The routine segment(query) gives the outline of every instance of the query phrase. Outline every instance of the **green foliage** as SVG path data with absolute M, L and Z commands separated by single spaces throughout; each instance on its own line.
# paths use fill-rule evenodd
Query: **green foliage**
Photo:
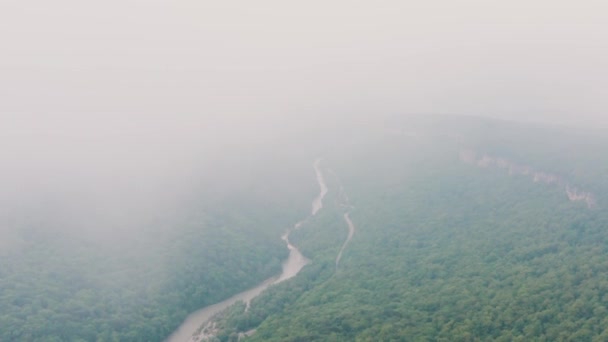
M 96 236 L 70 232 L 62 227 L 52 227 L 53 222 L 42 220 L 36 224 L 26 221 L 20 224 L 17 232 L 23 241 L 21 248 L 6 254 L 0 260 L 0 341 L 161 341 L 168 337 L 190 313 L 200 308 L 221 301 L 281 272 L 281 263 L 289 254 L 280 238 L 281 233 L 307 213 L 314 188 L 314 172 L 308 161 L 301 168 L 307 172 L 285 175 L 280 171 L 257 172 L 264 175 L 249 182 L 240 189 L 207 194 L 203 189 L 181 207 L 173 215 L 136 229 L 137 235 L 112 236 L 106 244 Z M 273 185 L 268 179 L 283 182 L 303 176 L 307 176 L 301 186 L 269 192 Z M 32 211 L 28 215 L 35 216 L 38 212 Z
M 582 132 L 471 119 L 450 121 L 431 119 L 406 127 L 417 134 L 375 134 L 364 140 L 360 135 L 328 150 L 323 163 L 330 190 L 323 209 L 289 237 L 311 261 L 296 277 L 272 287 L 253 300 L 248 310 L 239 302 L 219 318 L 219 341 L 608 341 L 608 191 L 608 160 L 602 154 L 608 144 L 604 138 Z M 154 239 L 139 239 L 114 253 L 66 236 L 53 236 L 30 225 L 22 230 L 28 244 L 17 254 L 6 255 L 0 263 L 0 341 L 158 341 L 169 335 L 188 313 L 251 287 L 277 272 L 287 252 L 278 237 L 283 230 L 307 215 L 316 188 L 283 178 L 273 188 L 272 177 L 260 171 L 260 184 L 240 184 L 233 196 L 205 200 L 183 209 L 179 219 L 149 230 Z M 501 157 L 558 175 L 570 183 L 595 193 L 598 205 L 590 210 L 583 202 L 570 202 L 562 189 L 503 171 L 460 162 L 458 152 L 464 148 Z M 337 269 L 334 260 L 348 232 L 342 215 L 348 209 L 357 229 Z M 337 190 L 342 183 L 354 208 L 346 209 Z M 291 160 L 293 170 L 309 167 Z M 254 329 L 250 338 L 241 334 Z M 304 179 L 300 173 L 292 179 Z
M 487 140 L 457 137 L 460 143 L 436 131 L 433 138 L 389 138 L 374 145 L 362 145 L 350 154 L 332 156 L 331 162 L 355 206 L 351 216 L 357 227 L 357 233 L 346 251 L 340 268 L 331 275 L 312 280 L 304 273 L 295 280 L 306 284 L 307 291 L 293 291 L 290 296 L 276 287 L 254 302 L 251 312 L 258 306 L 268 308 L 251 341 L 604 341 L 608 335 L 608 277 L 607 236 L 608 216 L 602 206 L 590 210 L 582 203 L 570 202 L 559 188 L 491 169 L 481 169 L 458 161 L 458 151 L 463 146 L 498 154 L 509 150 L 509 157 L 564 176 L 571 182 L 588 182 L 600 198 L 606 191 L 606 171 L 578 172 L 589 177 L 571 176 L 567 166 L 550 168 L 561 159 L 547 141 L 534 145 L 526 144 L 540 139 L 538 130 L 528 132 L 500 125 L 491 129 L 503 132 Z M 313 266 L 325 265 L 336 250 L 342 207 L 329 205 L 318 219 L 319 226 L 309 226 L 298 235 L 298 242 L 313 259 Z M 567 146 L 568 135 L 541 132 L 544 139 L 553 139 Z M 598 160 L 588 164 L 583 159 L 575 162 L 576 168 L 596 167 Z

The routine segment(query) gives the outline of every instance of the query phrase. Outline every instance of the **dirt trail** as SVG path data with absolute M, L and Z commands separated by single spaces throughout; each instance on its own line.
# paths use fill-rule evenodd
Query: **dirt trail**
M 337 256 L 336 261 L 336 268 L 337 268 L 341 259 L 343 252 L 351 240 L 354 235 L 355 231 L 355 227 L 351 220 L 349 216 L 350 212 L 348 212 L 344 214 L 344 219 L 346 222 L 348 226 L 349 232 L 347 238 L 343 244 Z
M 353 223 L 350 217 L 350 213 L 355 208 L 350 204 L 350 200 L 345 192 L 342 184 L 339 177 L 337 175 L 333 170 L 327 170 L 337 181 L 339 185 L 339 190 L 338 199 L 340 203 L 340 206 L 347 210 L 343 216 L 348 228 L 348 234 L 346 239 L 342 245 L 338 254 L 335 261 L 336 268 L 338 268 L 343 253 L 349 243 L 353 237 L 356 231 L 356 227 Z

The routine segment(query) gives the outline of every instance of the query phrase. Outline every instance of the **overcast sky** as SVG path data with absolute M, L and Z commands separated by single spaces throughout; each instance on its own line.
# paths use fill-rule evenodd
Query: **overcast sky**
M 247 123 L 263 120 L 295 120 L 300 114 L 359 111 L 374 115 L 385 112 L 451 113 L 586 124 L 608 123 L 608 5 L 602 0 L 521 0 L 507 1 L 479 0 L 369 1 L 290 1 L 116 0 L 94 1 L 72 0 L 1 0 L 0 5 L 0 116 L 59 116 L 69 112 L 96 118 L 119 117 L 194 117 L 200 122 L 216 116 Z

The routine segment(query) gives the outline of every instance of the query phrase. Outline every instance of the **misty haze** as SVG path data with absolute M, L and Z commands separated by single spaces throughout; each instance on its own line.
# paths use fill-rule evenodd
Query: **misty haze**
M 111 0 L 97 3 L 79 1 L 3 0 L 0 10 L 0 342 L 35 341 L 608 341 L 608 56 L 608 5 L 601 1 L 482 1 L 478 0 L 281 2 L 273 0 L 228 2 Z

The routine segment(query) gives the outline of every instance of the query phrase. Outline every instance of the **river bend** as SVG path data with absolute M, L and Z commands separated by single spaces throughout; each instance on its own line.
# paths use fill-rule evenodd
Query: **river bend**
M 304 266 L 310 262 L 295 246 L 290 243 L 289 238 L 290 232 L 300 227 L 306 220 L 306 219 L 296 224 L 281 237 L 289 251 L 289 255 L 282 265 L 282 272 L 278 275 L 268 279 L 255 287 L 235 295 L 221 302 L 203 308 L 189 315 L 179 328 L 168 337 L 165 342 L 196 342 L 210 336 L 203 336 L 197 333 L 202 326 L 209 322 L 216 315 L 239 301 L 244 301 L 248 307 L 251 300 L 256 297 L 273 284 L 276 284 L 296 276 Z M 323 174 L 320 168 L 321 159 L 317 159 L 313 165 L 320 191 L 312 202 L 311 216 L 315 216 L 323 207 L 323 200 L 328 191 Z

